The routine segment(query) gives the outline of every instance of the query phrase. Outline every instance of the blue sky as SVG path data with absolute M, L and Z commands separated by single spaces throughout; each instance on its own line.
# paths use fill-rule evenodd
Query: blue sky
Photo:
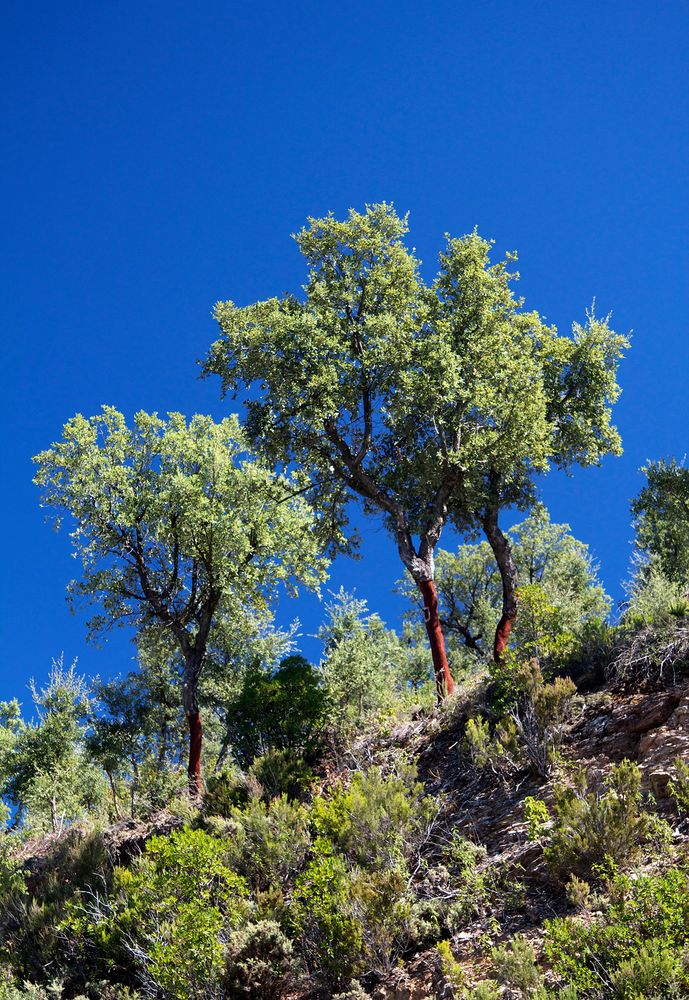
M 445 231 L 458 235 L 475 227 L 496 241 L 496 251 L 518 249 L 525 300 L 565 331 L 595 298 L 619 331 L 633 331 L 632 347 L 621 373 L 623 395 L 615 411 L 626 453 L 597 469 L 544 480 L 542 492 L 554 518 L 567 521 L 598 555 L 605 584 L 617 599 L 630 555 L 629 499 L 642 484 L 637 469 L 649 457 L 682 456 L 687 449 L 689 148 L 689 4 L 488 2 L 289 4 L 177 3 L 53 4 L 28 2 L 5 7 L 1 47 L 3 246 L 2 288 L 3 568 L 1 697 L 25 697 L 28 677 L 43 677 L 61 650 L 90 674 L 129 670 L 132 650 L 126 635 L 115 636 L 99 650 L 84 644 L 84 618 L 69 615 L 63 589 L 75 570 L 66 533 L 57 536 L 42 520 L 29 457 L 58 437 L 63 422 L 76 411 L 91 414 L 107 401 L 122 409 L 225 413 L 215 381 L 199 382 L 197 363 L 216 334 L 210 308 L 221 297 L 241 303 L 299 288 L 305 273 L 289 235 L 311 216 L 387 199 L 410 214 L 411 238 L 430 277 Z M 338 560 L 329 585 L 352 587 L 392 623 L 400 611 L 390 588 L 401 572 L 391 540 L 373 523 L 365 527 L 363 561 Z M 305 633 L 314 632 L 321 613 L 314 598 L 280 605 L 281 620 L 300 615 Z

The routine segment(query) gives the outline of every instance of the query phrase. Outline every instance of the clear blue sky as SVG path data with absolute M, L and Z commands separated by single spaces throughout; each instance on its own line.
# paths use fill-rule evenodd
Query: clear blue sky
M 633 346 L 621 374 L 624 393 L 615 413 L 625 442 L 625 456 L 571 478 L 551 477 L 542 488 L 554 518 L 568 521 L 599 557 L 605 583 L 617 598 L 630 556 L 629 499 L 641 485 L 637 469 L 649 456 L 682 455 L 687 451 L 689 342 L 689 130 L 689 3 L 397 2 L 331 4 L 35 3 L 5 5 L 2 36 L 2 366 L 3 450 L 2 671 L 0 697 L 25 696 L 27 679 L 45 676 L 53 655 L 78 656 L 82 671 L 107 674 L 129 669 L 132 649 L 123 635 L 98 650 L 84 645 L 84 618 L 69 616 L 63 588 L 75 569 L 66 534 L 55 535 L 42 520 L 29 457 L 58 437 L 63 422 L 77 410 L 90 415 L 106 401 L 131 414 L 138 408 L 223 413 L 216 382 L 198 382 L 196 363 L 216 334 L 210 308 L 219 297 L 243 303 L 301 286 L 303 267 L 289 235 L 310 215 L 385 199 L 411 214 L 411 239 L 431 276 L 444 231 L 459 235 L 476 226 L 502 250 L 518 248 L 526 302 L 565 330 L 596 296 L 599 311 L 612 310 L 617 329 L 633 332 Z M 390 588 L 401 571 L 391 542 L 375 524 L 366 533 L 363 562 L 338 561 L 330 585 L 352 587 L 392 623 L 400 610 Z M 299 613 L 307 634 L 316 628 L 320 611 L 314 599 L 280 606 L 283 621 Z

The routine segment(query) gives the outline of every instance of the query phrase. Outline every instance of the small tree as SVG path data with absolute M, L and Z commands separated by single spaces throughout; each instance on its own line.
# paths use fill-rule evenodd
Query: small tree
M 346 728 L 358 726 L 373 714 L 389 706 L 408 662 L 408 652 L 394 632 L 388 629 L 378 615 L 369 613 L 366 602 L 341 589 L 326 606 L 326 620 L 318 631 L 318 636 L 324 644 L 324 654 L 321 664 L 326 690 L 342 725 Z
M 533 500 L 533 474 L 546 471 L 550 461 L 562 467 L 596 462 L 604 453 L 619 451 L 619 437 L 610 424 L 609 402 L 617 396 L 616 364 L 626 342 L 591 314 L 585 327 L 574 326 L 574 338 L 560 337 L 511 293 L 513 255 L 495 265 L 489 264 L 489 244 L 476 233 L 446 242 L 436 280 L 428 286 L 419 275 L 419 261 L 403 243 L 408 224 L 388 205 L 380 203 L 339 222 L 331 215 L 310 222 L 295 238 L 309 268 L 303 301 L 291 295 L 241 307 L 225 301 L 215 307 L 221 333 L 205 363 L 205 372 L 221 375 L 224 390 L 253 387 L 247 403 L 250 439 L 277 461 L 296 462 L 310 479 L 314 497 L 330 512 L 331 537 L 343 547 L 349 497 L 358 496 L 367 512 L 382 515 L 395 540 L 400 558 L 421 593 L 439 697 L 453 688 L 438 614 L 434 553 L 448 519 L 460 529 L 485 530 L 503 578 L 503 613 L 494 648 L 499 657 L 516 613 L 516 578 L 507 541 L 497 522 L 504 505 L 528 506 Z
M 5 731 L 0 743 L 4 751 L 0 763 L 3 782 L 3 795 L 7 797 L 15 810 L 16 821 L 58 832 L 64 823 L 97 806 L 103 797 L 103 783 L 100 773 L 91 764 L 85 747 L 89 702 L 86 683 L 76 672 L 75 664 L 65 670 L 61 656 L 52 666 L 47 685 L 39 689 L 32 681 L 31 690 L 36 715 L 33 721 L 25 722 L 19 716 L 16 703 L 11 703 L 3 713 L 2 724 Z
M 673 460 L 649 462 L 642 470 L 647 477 L 647 483 L 634 500 L 631 507 L 636 531 L 636 545 L 639 552 L 646 559 L 642 566 L 650 565 L 660 570 L 666 579 L 672 583 L 689 588 L 689 469 Z
M 289 478 L 276 476 L 250 457 L 236 417 L 215 424 L 209 417 L 195 415 L 188 423 L 181 414 L 169 414 L 167 422 L 154 414 L 137 413 L 132 430 L 114 407 L 105 407 L 100 415 L 87 419 L 79 414 L 66 423 L 62 440 L 37 456 L 38 471 L 35 480 L 42 490 L 44 504 L 56 511 L 58 525 L 62 514 L 70 515 L 75 526 L 71 537 L 83 567 L 83 577 L 69 586 L 72 600 L 84 599 L 101 609 L 88 625 L 95 636 L 115 624 L 130 622 L 140 634 L 158 631 L 177 646 L 183 660 L 183 703 L 190 730 L 189 786 L 200 792 L 202 732 L 198 695 L 199 680 L 214 630 L 221 629 L 223 621 L 245 614 L 265 615 L 278 584 L 317 586 L 326 574 L 312 512 Z

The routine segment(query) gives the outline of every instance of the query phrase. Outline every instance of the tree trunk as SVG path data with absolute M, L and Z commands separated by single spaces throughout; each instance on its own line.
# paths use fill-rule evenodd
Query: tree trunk
M 203 786 L 201 770 L 202 725 L 199 711 L 187 715 L 190 733 L 189 757 L 188 766 L 189 790 L 192 797 L 200 797 L 203 792 Z
M 114 779 L 110 770 L 106 770 L 106 774 L 109 781 L 112 794 L 114 808 L 116 820 L 119 821 L 121 817 Z
M 434 582 L 431 578 L 430 580 L 417 580 L 417 585 L 423 597 L 424 605 L 424 618 L 431 649 L 438 699 L 439 703 L 443 698 L 452 694 L 454 689 L 454 684 L 449 667 L 446 654 L 443 634 L 439 619 L 437 594 Z
M 517 572 L 512 556 L 510 543 L 499 527 L 497 517 L 497 509 L 491 509 L 484 518 L 483 523 L 484 531 L 494 554 L 501 577 L 502 585 L 502 614 L 496 630 L 493 648 L 493 659 L 496 664 L 501 663 L 518 610 L 517 587 Z
M 201 663 L 193 653 L 186 661 L 183 691 L 183 704 L 189 727 L 189 744 L 188 771 L 189 793 L 192 798 L 199 798 L 203 792 L 203 785 L 201 769 L 202 734 L 202 726 L 198 701 L 198 680 L 201 668 Z

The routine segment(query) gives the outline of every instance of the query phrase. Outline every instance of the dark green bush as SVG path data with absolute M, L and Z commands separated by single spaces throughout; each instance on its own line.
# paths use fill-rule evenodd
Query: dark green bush
M 329 701 L 318 671 L 301 656 L 289 656 L 273 671 L 257 666 L 247 672 L 240 693 L 228 706 L 227 715 L 229 726 L 227 734 L 234 756 L 242 766 L 248 767 L 254 759 L 272 749 L 289 751 L 296 757 L 309 759 L 317 752 L 329 714 Z
M 226 966 L 224 985 L 230 996 L 250 1000 L 275 1000 L 281 996 L 294 966 L 292 943 L 274 920 L 248 924 L 231 934 L 226 953 Z
M 285 795 L 290 799 L 303 799 L 314 779 L 314 773 L 310 766 L 300 757 L 288 750 L 271 749 L 255 759 L 249 769 L 249 775 L 260 784 L 265 799 L 269 800 L 277 796 Z

